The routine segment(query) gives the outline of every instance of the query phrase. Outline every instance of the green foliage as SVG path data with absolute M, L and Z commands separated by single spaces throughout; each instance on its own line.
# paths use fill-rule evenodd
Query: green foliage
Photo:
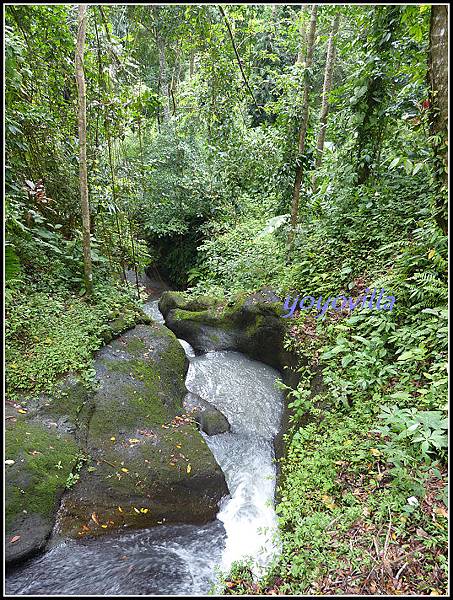
M 135 304 L 131 292 L 120 290 L 111 284 L 96 288 L 91 304 L 76 296 L 56 291 L 50 295 L 43 292 L 37 292 L 23 296 L 17 293 L 6 307 L 7 324 L 5 333 L 6 357 L 8 367 L 6 380 L 8 396 L 13 398 L 20 394 L 24 394 L 50 391 L 58 381 L 58 377 L 69 371 L 79 372 L 90 368 L 93 351 L 102 346 L 102 334 L 107 323 L 126 311 L 133 312 Z
M 441 411 L 419 411 L 415 408 L 407 409 L 401 409 L 396 406 L 383 406 L 379 417 L 383 424 L 377 430 L 382 436 L 389 438 L 389 443 L 382 446 L 384 451 L 397 468 L 401 466 L 400 461 L 392 454 L 391 449 L 400 446 L 412 452 L 416 460 L 420 456 L 426 461 L 430 462 L 430 455 L 437 453 L 442 456 L 442 450 L 448 446 L 447 430 L 448 426 L 448 420 Z

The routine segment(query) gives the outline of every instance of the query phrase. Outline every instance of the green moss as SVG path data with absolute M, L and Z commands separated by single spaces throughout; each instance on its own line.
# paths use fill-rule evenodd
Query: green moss
M 125 312 L 123 315 L 115 319 L 111 322 L 109 324 L 110 329 L 113 336 L 116 336 L 130 328 L 135 324 L 135 313 L 129 312 Z
M 104 364 L 110 371 L 122 373 L 130 376 L 140 384 L 118 382 L 108 396 L 104 396 L 97 403 L 96 411 L 90 423 L 90 436 L 95 438 L 100 435 L 115 433 L 118 429 L 125 428 L 135 429 L 140 425 L 150 427 L 168 422 L 178 412 L 182 409 L 182 398 L 184 394 L 184 379 L 185 355 L 179 343 L 170 332 L 171 342 L 158 361 L 154 361 L 135 358 L 128 360 L 104 360 Z M 178 404 L 169 405 L 169 400 L 179 396 L 180 400 Z M 134 339 L 130 343 L 137 341 L 142 341 Z
M 78 447 L 70 437 L 51 432 L 41 425 L 19 421 L 13 426 L 6 428 L 6 459 L 15 460 L 15 464 L 7 467 L 6 476 L 6 514 L 7 524 L 10 524 L 14 517 L 24 513 L 37 513 L 44 516 L 50 516 L 55 509 L 59 494 L 64 489 L 67 478 L 77 459 Z
M 180 382 L 184 385 L 184 377 L 186 362 L 186 356 L 182 347 L 176 338 L 172 338 L 172 342 L 162 355 L 162 362 L 166 369 L 167 369 L 179 378 Z
M 162 424 L 167 422 L 172 418 L 168 410 L 159 397 L 157 391 L 156 381 L 148 381 L 145 387 L 145 391 L 142 395 L 134 386 L 124 386 L 124 392 L 129 401 L 127 410 L 132 409 L 135 419 L 138 414 L 142 415 L 148 425 Z
M 48 404 L 45 408 L 45 413 L 51 415 L 58 417 L 67 416 L 72 423 L 76 424 L 79 420 L 79 416 L 83 408 L 86 404 L 89 398 L 89 391 L 82 381 L 75 381 L 77 382 L 63 383 L 51 397 Z
M 147 348 L 143 340 L 139 338 L 134 338 L 128 342 L 126 346 L 127 352 L 131 354 L 136 354 L 140 353 Z

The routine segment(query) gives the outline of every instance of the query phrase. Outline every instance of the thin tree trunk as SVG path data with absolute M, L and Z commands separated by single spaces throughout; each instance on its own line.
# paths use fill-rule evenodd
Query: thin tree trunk
M 435 211 L 435 221 L 446 235 L 448 227 L 448 208 L 447 204 L 448 192 L 448 173 L 447 169 L 448 163 L 448 9 L 446 5 L 432 5 L 431 10 L 430 33 L 430 43 L 428 65 L 428 79 L 430 91 L 430 131 L 435 161 L 436 192 Z
M 135 279 L 137 291 L 138 299 L 140 299 L 140 292 L 138 272 L 138 267 L 136 259 L 135 249 L 134 234 L 133 230 L 132 221 L 130 216 L 128 213 L 127 217 L 128 217 L 129 230 L 131 238 L 132 256 L 134 265 Z
M 195 73 L 195 52 L 193 51 L 192 50 L 190 54 L 189 67 L 189 78 L 192 79 Z
M 305 139 L 308 125 L 309 107 L 310 78 L 307 72 L 306 72 L 305 77 L 304 92 L 302 108 L 302 118 L 299 132 L 298 153 L 296 172 L 292 203 L 291 216 L 291 226 L 288 238 L 288 244 L 291 249 L 293 243 L 298 219 L 298 215 L 301 185 L 303 173 L 303 167 L 302 160 L 305 149 Z M 317 5 L 312 5 L 310 24 L 307 42 L 307 52 L 305 64 L 306 71 L 310 69 L 312 64 L 315 38 L 317 14 Z
M 84 49 L 86 33 L 86 13 L 87 9 L 86 5 L 79 5 L 78 14 L 78 26 L 75 61 L 76 69 L 76 77 L 78 92 L 78 120 L 79 142 L 79 170 L 82 220 L 83 242 L 84 272 L 85 289 L 88 296 L 92 294 L 92 272 L 91 251 L 90 228 L 90 211 L 88 191 L 87 170 L 87 160 L 86 151 L 87 147 L 86 134 L 86 91 L 84 71 Z
M 118 238 L 118 245 L 120 252 L 120 260 L 123 277 L 125 283 L 127 282 L 127 278 L 125 266 L 125 256 L 122 232 L 119 221 L 116 188 L 115 174 L 113 162 L 112 146 L 109 126 L 105 122 L 106 133 L 108 148 L 108 154 L 112 187 L 113 202 Z
M 301 42 L 300 43 L 299 50 L 296 63 L 302 63 L 304 54 L 306 52 L 307 36 L 307 25 L 305 19 L 305 14 L 308 7 L 302 6 L 300 10 L 300 26 L 299 33 Z
M 315 172 L 313 176 L 312 183 L 313 192 L 316 193 L 317 189 L 317 181 L 316 172 L 320 167 L 322 163 L 329 108 L 329 96 L 332 85 L 332 78 L 335 59 L 335 37 L 338 31 L 340 19 L 340 15 L 338 13 L 334 19 L 327 50 L 325 73 L 324 78 L 322 102 L 320 117 L 320 127 L 318 135 L 317 143 L 315 167 Z

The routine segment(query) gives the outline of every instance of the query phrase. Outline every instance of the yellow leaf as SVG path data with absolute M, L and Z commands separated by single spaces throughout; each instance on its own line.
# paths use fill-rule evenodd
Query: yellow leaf
M 128 441 L 130 442 L 128 443 L 135 444 L 140 442 L 140 440 L 135 438 L 130 438 Z
M 107 525 L 103 524 L 100 526 L 105 529 L 107 528 Z
M 28 412 L 24 409 L 19 409 L 18 412 L 22 414 L 26 414 Z
M 121 506 L 118 506 L 118 510 L 121 514 L 123 512 L 123 508 L 122 510 Z
M 190 474 L 191 470 L 191 466 L 189 463 L 187 466 L 187 473 Z
M 433 510 L 436 514 L 444 517 L 448 517 L 448 512 L 442 507 L 435 506 Z
M 128 469 L 126 468 L 122 468 L 121 471 L 127 473 L 128 471 Z
M 428 253 L 428 259 L 434 258 L 433 257 L 435 254 L 435 249 L 430 249 Z
M 145 514 L 150 511 L 148 510 L 150 509 L 145 508 L 141 508 L 140 511 L 141 512 Z
M 334 499 L 327 495 L 323 495 L 321 498 L 324 505 L 331 510 L 337 508 L 333 500 Z
M 379 450 L 375 448 L 371 448 L 370 451 L 370 453 L 374 456 L 378 457 L 382 454 L 381 453 Z
M 112 441 L 116 441 L 116 437 L 114 436 L 113 436 L 109 439 Z

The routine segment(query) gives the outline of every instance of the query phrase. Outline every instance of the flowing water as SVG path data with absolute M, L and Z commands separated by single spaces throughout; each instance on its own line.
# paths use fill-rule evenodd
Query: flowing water
M 187 342 L 180 340 L 190 361 L 186 382 L 188 390 L 199 395 L 224 413 L 231 425 L 230 432 L 210 437 L 202 434 L 225 475 L 230 495 L 222 500 L 216 521 L 203 525 L 166 525 L 91 539 L 62 541 L 43 555 L 29 561 L 9 574 L 6 581 L 7 594 L 98 594 L 102 595 L 143 594 L 206 595 L 212 587 L 218 572 L 227 570 L 235 560 L 253 557 L 257 576 L 279 550 L 276 538 L 276 517 L 273 505 L 276 471 L 274 460 L 273 439 L 278 432 L 283 404 L 283 394 L 274 386 L 279 372 L 263 364 L 249 359 L 240 353 L 228 351 L 212 352 L 197 356 Z M 155 299 L 144 304 L 144 311 L 157 321 L 164 322 Z

